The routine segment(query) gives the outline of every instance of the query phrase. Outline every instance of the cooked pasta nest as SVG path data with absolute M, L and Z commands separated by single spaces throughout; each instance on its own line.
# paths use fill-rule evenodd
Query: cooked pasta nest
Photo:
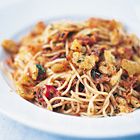
M 5 61 L 10 68 L 10 74 L 15 85 L 17 93 L 22 97 L 40 107 L 49 110 L 61 113 L 79 116 L 90 116 L 94 117 L 119 115 L 131 112 L 140 107 L 140 40 L 134 35 L 127 33 L 121 23 L 117 21 L 97 18 L 91 18 L 87 20 L 78 22 L 66 21 L 55 22 L 47 25 L 43 22 L 37 23 L 34 28 L 32 28 L 31 32 L 21 38 L 18 42 L 11 40 L 4 40 L 2 43 L 2 47 L 9 53 L 9 57 Z

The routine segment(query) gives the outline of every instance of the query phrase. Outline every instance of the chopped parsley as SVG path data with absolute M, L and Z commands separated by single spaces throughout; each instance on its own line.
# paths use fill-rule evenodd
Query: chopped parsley
M 38 69 L 38 80 L 42 80 L 45 79 L 46 75 L 46 71 L 45 70 L 40 64 L 36 64 L 36 66 Z
M 81 63 L 82 60 L 79 59 L 77 62 L 77 63 Z
M 91 75 L 93 79 L 100 78 L 101 77 L 101 73 L 94 69 L 91 70 Z
M 77 63 L 80 63 L 84 61 L 85 57 L 83 54 L 81 58 L 80 56 L 80 59 L 77 60 Z

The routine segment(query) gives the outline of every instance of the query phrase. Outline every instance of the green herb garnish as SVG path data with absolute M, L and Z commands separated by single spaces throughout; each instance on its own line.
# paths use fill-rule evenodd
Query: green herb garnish
M 38 69 L 38 80 L 42 80 L 45 79 L 46 75 L 46 71 L 45 70 L 40 64 L 36 64 L 36 66 Z
M 80 60 L 77 60 L 77 63 L 81 63 L 82 60 L 78 59 Z
M 101 77 L 101 73 L 94 69 L 91 70 L 91 75 L 93 79 L 100 78 Z

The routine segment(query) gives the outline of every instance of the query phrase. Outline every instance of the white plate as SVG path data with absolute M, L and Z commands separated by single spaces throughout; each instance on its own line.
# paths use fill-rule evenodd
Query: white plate
M 140 134 L 140 109 L 134 112 L 123 116 L 112 117 L 100 118 L 93 118 L 79 117 L 69 116 L 48 111 L 38 107 L 28 102 L 17 95 L 16 93 L 12 92 L 6 81 L 5 82 L 4 74 L 0 72 L 0 107 L 0 111 L 6 114 L 15 120 L 20 122 L 31 127 L 45 131 L 49 133 L 66 136 L 82 138 L 104 138 L 126 136 Z M 86 17 L 94 16 L 110 18 L 114 18 L 119 20 L 123 22 L 130 31 L 140 35 L 139 24 L 137 19 L 132 8 L 131 1 L 127 1 L 127 6 L 126 1 L 114 0 L 108 0 L 106 4 L 105 1 L 91 1 L 87 0 L 83 1 L 77 0 L 78 1 L 72 0 L 68 1 L 60 0 L 62 1 L 54 0 L 50 1 L 46 0 L 38 1 L 40 0 L 33 0 L 27 1 L 25 0 L 15 4 L 7 7 L 7 8 L 0 10 L 0 25 L 1 37 L 0 41 L 5 38 L 9 38 L 14 37 L 16 40 L 24 31 L 29 29 L 30 25 L 43 18 L 46 21 L 62 19 L 72 19 L 74 20 L 83 19 Z M 0 53 L 0 59 L 3 60 L 5 56 L 1 48 Z M 125 9 L 123 8 L 125 4 Z

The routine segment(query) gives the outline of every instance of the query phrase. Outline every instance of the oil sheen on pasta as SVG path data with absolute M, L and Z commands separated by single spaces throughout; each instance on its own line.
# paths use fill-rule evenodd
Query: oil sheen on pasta
M 140 107 L 140 40 L 134 35 L 127 33 L 120 22 L 113 20 L 108 20 L 95 18 L 91 18 L 85 21 L 79 22 L 62 21 L 46 24 L 42 22 L 37 23 L 30 33 L 23 37 L 17 42 L 10 40 L 4 40 L 2 43 L 3 48 L 11 55 L 5 60 L 12 70 L 11 75 L 16 87 L 17 93 L 24 98 L 38 106 L 48 110 L 78 116 L 113 116 L 131 112 Z

